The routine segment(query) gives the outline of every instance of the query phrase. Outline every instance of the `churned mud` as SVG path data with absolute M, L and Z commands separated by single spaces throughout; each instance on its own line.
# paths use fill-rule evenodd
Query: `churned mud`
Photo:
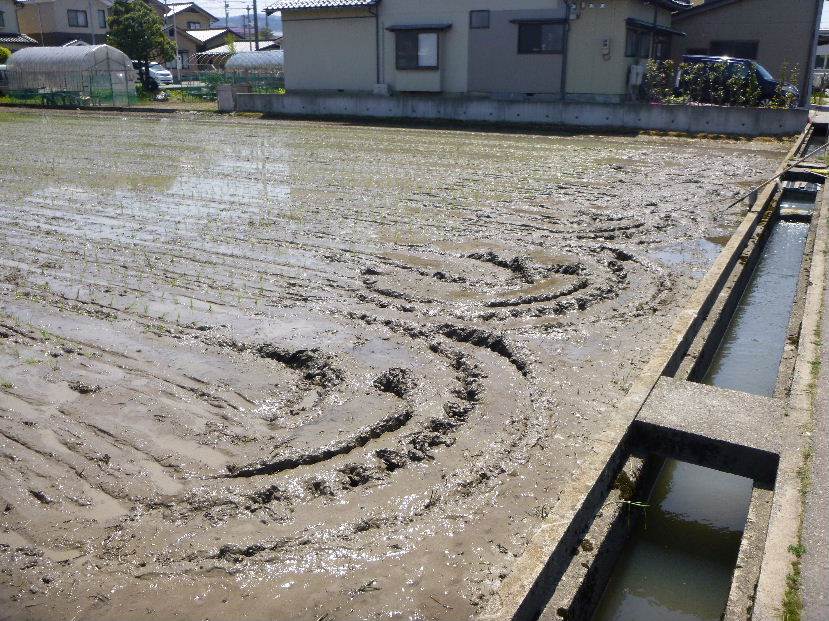
M 467 619 L 481 609 L 591 451 L 619 399 L 740 216 L 741 206 L 725 213 L 721 205 L 775 169 L 786 144 L 616 136 L 543 136 L 269 121 L 190 114 L 158 116 L 0 111 L 0 502 L 0 619 Z

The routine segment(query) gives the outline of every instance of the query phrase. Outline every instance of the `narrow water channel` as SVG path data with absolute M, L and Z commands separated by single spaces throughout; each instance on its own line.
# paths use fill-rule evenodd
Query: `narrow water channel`
M 644 516 L 625 546 L 594 616 L 594 621 L 719 621 L 725 609 L 752 492 L 752 480 L 673 460 L 666 460 L 644 509 L 629 506 L 631 511 L 644 511 Z M 703 382 L 709 385 L 766 396 L 773 396 L 783 351 L 809 227 L 809 223 L 780 220 L 775 225 Z M 814 197 L 784 197 L 780 207 L 814 208 Z
M 774 227 L 755 270 L 718 350 L 715 355 L 703 380 L 704 384 L 772 397 L 785 344 L 788 326 L 809 226 L 807 222 L 779 221 Z

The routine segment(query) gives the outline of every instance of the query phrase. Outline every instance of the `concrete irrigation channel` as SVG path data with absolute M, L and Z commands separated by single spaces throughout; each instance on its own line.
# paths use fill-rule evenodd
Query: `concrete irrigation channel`
M 9 156 L 0 176 L 0 619 L 412 619 L 525 618 L 592 611 L 641 512 L 633 505 L 613 504 L 613 494 L 642 495 L 661 470 L 654 454 L 735 472 L 754 481 L 729 610 L 745 607 L 758 583 L 755 610 L 770 610 L 782 600 L 777 578 L 788 571 L 797 518 L 797 454 L 778 445 L 807 413 L 806 356 L 803 336 L 783 347 L 781 380 L 772 397 L 731 393 L 700 384 L 775 222 L 779 187 L 766 187 L 753 205 L 732 203 L 817 139 L 812 128 L 797 140 L 738 140 L 639 135 L 556 134 L 366 126 L 196 114 L 157 115 L 4 109 L 0 111 L 0 149 Z M 767 426 L 724 424 L 707 461 L 673 449 L 708 440 L 712 420 L 758 410 Z M 714 414 L 689 408 L 680 425 L 651 399 L 675 400 L 681 388 Z M 788 331 L 806 333 L 814 311 L 798 303 Z M 784 183 L 805 190 L 815 175 L 805 168 L 786 175 Z M 826 236 L 812 223 L 806 251 Z M 802 280 L 793 299 L 809 299 Z M 754 429 L 782 429 L 763 439 Z M 675 434 L 667 447 L 661 429 Z
M 814 146 L 827 141 L 826 126 L 809 125 L 783 162 L 774 181 L 766 186 L 694 294 L 622 405 L 631 415 L 629 427 L 617 429 L 617 440 L 606 448 L 607 458 L 571 505 L 560 508 L 548 527 L 542 528 L 484 616 L 488 619 L 594 619 L 598 621 L 697 619 L 701 621 L 790 618 L 800 594 L 791 592 L 791 572 L 799 572 L 802 522 L 811 448 L 812 409 L 823 290 L 829 204 L 821 176 L 810 172 L 810 156 L 821 153 L 815 166 L 823 168 L 824 154 Z

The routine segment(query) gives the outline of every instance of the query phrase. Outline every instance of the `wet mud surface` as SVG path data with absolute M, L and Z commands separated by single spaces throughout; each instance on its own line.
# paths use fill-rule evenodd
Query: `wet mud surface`
M 784 143 L 616 136 L 546 136 L 265 121 L 185 114 L 167 117 L 1 111 L 0 146 L 8 156 L 0 178 L 0 619 L 465 619 L 477 614 L 578 471 L 625 390 L 742 213 L 718 207 L 773 170 L 787 148 Z

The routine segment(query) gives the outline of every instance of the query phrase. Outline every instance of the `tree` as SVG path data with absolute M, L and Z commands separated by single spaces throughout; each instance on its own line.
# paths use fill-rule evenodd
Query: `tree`
M 275 37 L 273 30 L 267 27 L 259 29 L 259 37 L 260 41 L 263 40 L 267 41 L 268 40 L 273 40 Z
M 236 43 L 236 37 L 231 33 L 226 34 L 226 43 L 230 54 L 234 54 L 237 52 Z
M 163 62 L 172 60 L 175 56 L 175 45 L 167 36 L 161 19 L 143 0 L 116 0 L 112 7 L 112 12 L 108 20 L 109 32 L 107 36 L 107 42 L 125 53 L 132 59 L 139 62 L 139 77 L 146 89 L 151 90 L 149 64 L 150 60 Z
M 10 49 L 0 46 L 0 64 L 5 64 L 8 59 L 11 55 L 12 53 Z

